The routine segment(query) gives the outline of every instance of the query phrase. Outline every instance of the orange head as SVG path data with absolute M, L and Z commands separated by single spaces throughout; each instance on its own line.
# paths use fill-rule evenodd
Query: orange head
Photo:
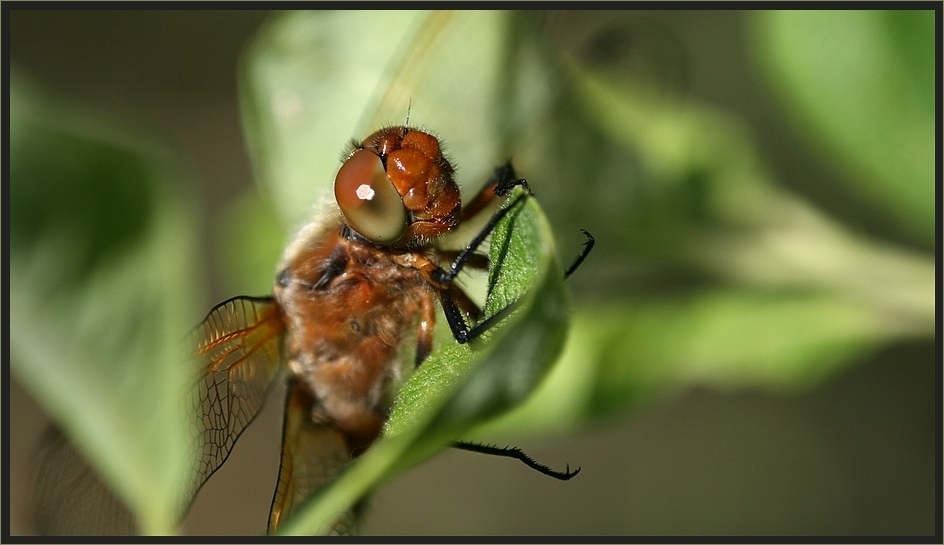
M 335 197 L 347 225 L 364 238 L 378 245 L 401 247 L 421 246 L 452 229 L 457 224 L 461 207 L 460 192 L 453 178 L 454 169 L 442 154 L 438 140 L 428 133 L 402 126 L 396 126 L 378 130 L 356 146 L 339 170 L 335 183 Z

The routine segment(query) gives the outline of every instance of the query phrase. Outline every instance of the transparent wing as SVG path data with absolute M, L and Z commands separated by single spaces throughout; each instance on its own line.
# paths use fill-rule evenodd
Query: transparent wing
M 31 510 L 32 522 L 37 533 L 46 536 L 99 535 L 136 535 L 137 528 L 133 514 L 58 428 L 52 426 L 42 439 L 35 457 L 35 476 Z
M 310 412 L 312 400 L 296 382 L 289 389 L 286 403 L 281 460 L 278 482 L 270 512 L 268 532 L 273 534 L 290 515 L 293 508 L 323 486 L 351 461 L 350 451 L 342 434 L 330 424 L 317 424 L 313 422 Z M 332 535 L 346 535 L 352 533 L 355 515 L 351 513 L 340 513 L 331 530 Z
M 194 333 L 195 356 L 200 362 L 202 374 L 193 390 L 191 407 L 194 415 L 197 464 L 195 474 L 194 493 L 224 463 L 239 436 L 260 411 L 267 393 L 281 367 L 281 344 L 285 326 L 279 306 L 270 298 L 236 297 L 216 306 Z

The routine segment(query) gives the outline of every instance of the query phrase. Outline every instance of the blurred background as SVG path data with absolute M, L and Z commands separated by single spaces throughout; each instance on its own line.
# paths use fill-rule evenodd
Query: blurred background
M 619 66 L 630 79 L 644 79 L 657 100 L 686 104 L 717 119 L 722 139 L 733 130 L 761 172 L 804 205 L 795 208 L 803 218 L 808 205 L 843 228 L 836 239 L 862 267 L 889 265 L 875 290 L 894 292 L 900 277 L 916 278 L 917 306 L 888 303 L 870 338 L 859 330 L 848 335 L 834 358 L 792 356 L 828 370 L 794 371 L 800 376 L 722 380 L 704 371 L 652 379 L 638 394 L 619 397 L 601 387 L 587 410 L 561 426 L 542 425 L 548 432 L 516 438 L 495 427 L 496 441 L 508 441 L 550 467 L 581 466 L 581 475 L 566 484 L 545 478 L 515 462 L 450 450 L 397 476 L 372 495 L 363 534 L 785 535 L 933 535 L 939 508 L 939 409 L 933 310 L 934 236 L 922 202 L 937 199 L 929 179 L 917 182 L 917 211 L 857 182 L 860 172 L 825 143 L 831 130 L 789 110 L 802 110 L 802 89 L 791 94 L 783 74 L 763 63 L 778 51 L 760 35 L 780 29 L 775 21 L 747 12 L 549 12 L 540 18 L 540 32 L 556 47 L 593 66 Z M 15 71 L 46 92 L 83 104 L 87 109 L 140 128 L 175 151 L 197 221 L 200 285 L 188 327 L 216 302 L 237 294 L 263 294 L 269 286 L 248 281 L 219 253 L 232 252 L 234 205 L 253 192 L 253 169 L 246 149 L 237 90 L 237 67 L 249 41 L 272 14 L 265 11 L 94 11 L 16 10 L 9 13 L 9 52 Z M 653 306 L 664 299 L 686 308 L 686 295 L 703 286 L 755 285 L 749 272 L 741 276 L 706 258 L 701 268 L 641 243 L 649 234 L 610 235 L 613 223 L 641 224 L 621 210 L 568 212 L 568 199 L 528 174 L 559 238 L 561 259 L 566 261 L 581 241 L 577 226 L 596 234 L 599 247 L 569 284 L 577 310 L 617 298 L 656 312 L 674 312 Z M 277 471 L 281 408 L 276 401 L 250 427 L 223 469 L 202 490 L 182 529 L 183 534 L 262 535 Z M 27 511 L 33 450 L 50 419 L 16 373 L 10 387 L 11 534 L 33 533 Z M 743 345 L 741 361 L 752 366 L 753 343 L 778 343 L 752 329 L 717 342 Z M 925 35 L 934 17 L 897 17 L 889 28 L 901 35 Z M 698 215 L 698 196 L 713 190 L 694 175 L 679 189 Z M 694 321 L 663 329 L 653 320 L 655 333 L 685 336 Z M 281 247 L 257 257 L 261 270 L 271 270 Z M 726 322 L 704 310 L 703 319 L 727 333 Z M 929 59 L 920 42 L 902 41 L 920 53 L 906 58 Z M 678 352 L 682 358 L 713 349 L 709 344 Z M 804 286 L 787 282 L 776 293 L 785 297 Z M 355 133 L 338 134 L 335 156 Z M 584 204 L 606 201 L 606 195 L 588 195 Z M 584 343 L 593 336 L 584 329 L 574 335 Z M 797 353 L 818 348 L 812 341 L 797 348 Z M 627 323 L 651 323 L 642 313 Z M 810 253 L 813 262 L 836 256 Z M 613 359 L 628 352 L 611 345 Z M 582 327 L 595 330 L 591 312 Z M 858 241 L 844 247 L 845 235 Z

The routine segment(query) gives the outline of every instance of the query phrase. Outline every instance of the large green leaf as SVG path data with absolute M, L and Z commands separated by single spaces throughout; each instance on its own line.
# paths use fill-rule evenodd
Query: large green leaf
M 245 131 L 257 182 L 267 188 L 287 224 L 292 226 L 309 218 L 311 207 L 321 191 L 332 182 L 343 146 L 350 138 L 367 136 L 354 133 L 362 108 L 379 84 L 393 48 L 414 25 L 417 15 L 409 12 L 363 12 L 308 12 L 288 13 L 272 19 L 256 36 L 240 69 L 240 93 Z M 389 41 L 382 48 L 376 39 L 384 35 Z
M 444 139 L 448 155 L 459 165 L 466 183 L 481 183 L 500 159 L 495 132 L 494 113 L 501 89 L 495 84 L 505 52 L 499 45 L 508 32 L 508 17 L 499 13 L 452 14 L 447 12 L 295 12 L 276 17 L 256 37 L 241 68 L 241 84 L 246 133 L 259 182 L 269 188 L 286 222 L 291 225 L 309 218 L 312 203 L 333 181 L 341 154 L 350 138 L 361 139 L 382 126 L 405 123 L 409 114 L 410 124 L 428 128 Z M 451 46 L 464 41 L 483 45 L 473 53 Z M 460 113 L 454 109 L 457 95 L 468 99 Z M 452 71 L 430 71 L 428 66 L 452 65 Z
M 934 261 L 926 254 L 861 237 L 780 186 L 764 168 L 747 133 L 732 118 L 693 101 L 685 103 L 653 94 L 648 87 L 611 68 L 572 57 L 565 60 L 571 88 L 585 125 L 567 125 L 567 138 L 594 142 L 590 149 L 562 146 L 549 155 L 551 168 L 580 180 L 579 189 L 567 197 L 566 186 L 551 187 L 562 194 L 570 215 L 582 215 L 600 242 L 591 264 L 575 281 L 589 279 L 610 293 L 605 303 L 579 308 L 563 359 L 537 393 L 520 410 L 476 432 L 479 437 L 520 437 L 522 433 L 563 430 L 615 411 L 625 411 L 660 394 L 697 383 L 720 387 L 754 386 L 782 391 L 813 386 L 879 345 L 900 339 L 928 337 L 934 330 Z M 550 214 L 560 213 L 554 198 L 541 197 Z
M 897 11 L 797 11 L 765 11 L 756 13 L 754 33 L 762 66 L 771 79 L 772 86 L 800 127 L 811 129 L 810 146 L 822 149 L 834 162 L 849 170 L 848 180 L 881 207 L 910 227 L 925 242 L 932 241 L 935 216 L 934 156 L 938 149 L 935 139 L 935 101 L 940 91 L 935 89 L 935 12 L 931 10 Z
M 141 532 L 165 534 L 174 532 L 191 459 L 182 394 L 186 386 L 185 325 L 191 318 L 193 223 L 180 182 L 181 171 L 169 167 L 172 158 L 161 148 L 95 116 L 51 100 L 14 74 L 11 87 L 10 126 L 10 332 L 12 371 L 62 427 L 69 438 L 136 514 Z
M 292 12 L 272 18 L 249 46 L 241 68 L 241 95 L 246 134 L 258 181 L 269 190 L 287 225 L 309 220 L 314 202 L 331 187 L 347 141 L 361 139 L 382 126 L 406 123 L 428 130 L 442 139 L 446 154 L 458 168 L 460 185 L 472 192 L 487 179 L 493 168 L 517 153 L 518 132 L 540 126 L 550 107 L 546 63 L 542 70 L 532 57 L 518 51 L 537 46 L 528 19 L 508 12 Z
M 706 107 L 661 102 L 604 72 L 570 64 L 573 81 L 590 121 L 628 150 L 636 150 L 649 179 L 638 182 L 654 195 L 644 203 L 635 202 L 615 187 L 609 194 L 627 206 L 627 227 L 617 235 L 627 244 L 615 251 L 626 259 L 641 251 L 656 267 L 671 264 L 718 276 L 723 280 L 760 288 L 799 288 L 830 292 L 839 297 L 865 300 L 879 310 L 899 314 L 903 328 L 926 335 L 933 323 L 934 262 L 922 253 L 862 237 L 776 184 L 760 162 L 746 135 L 734 123 Z M 699 186 L 680 190 L 693 183 Z

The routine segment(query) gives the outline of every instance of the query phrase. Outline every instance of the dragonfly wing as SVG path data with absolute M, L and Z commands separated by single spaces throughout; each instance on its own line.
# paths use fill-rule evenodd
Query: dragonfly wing
M 128 536 L 137 534 L 137 526 L 131 512 L 62 432 L 56 427 L 51 427 L 41 441 L 36 457 L 34 488 L 32 498 L 31 513 L 34 530 L 41 535 L 119 535 Z
M 200 360 L 202 374 L 193 390 L 192 409 L 196 421 L 195 437 L 198 460 L 195 474 L 194 493 L 225 462 L 239 436 L 260 411 L 265 398 L 281 367 L 281 344 L 285 326 L 280 307 L 270 298 L 236 297 L 216 306 L 194 333 L 195 357 Z
M 351 460 L 350 448 L 340 431 L 330 424 L 318 424 L 313 422 L 311 414 L 312 400 L 297 383 L 293 383 L 289 389 L 286 405 L 280 470 L 278 482 L 269 516 L 269 533 L 274 533 L 288 517 L 293 509 L 338 474 Z M 353 533 L 354 513 L 339 513 L 337 521 L 332 525 L 331 534 L 344 535 Z
M 280 309 L 271 298 L 238 297 L 216 306 L 194 333 L 195 356 L 200 362 L 200 375 L 192 394 L 192 414 L 195 421 L 194 437 L 198 456 L 192 491 L 196 491 L 225 461 L 238 437 L 261 409 L 265 396 L 280 369 L 280 343 L 284 326 Z M 55 428 L 42 441 L 37 457 L 37 472 L 31 510 L 36 531 L 45 535 L 134 535 L 137 530 L 134 516 L 62 432 Z

